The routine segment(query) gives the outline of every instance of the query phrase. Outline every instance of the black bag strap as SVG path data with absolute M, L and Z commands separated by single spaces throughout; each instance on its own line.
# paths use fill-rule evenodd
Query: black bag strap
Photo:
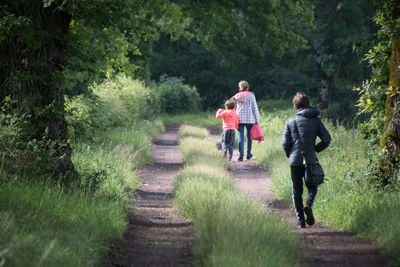
M 305 165 L 306 163 L 307 165 L 305 154 L 304 148 L 300 133 L 298 129 L 296 118 L 295 116 L 294 121 L 294 122 L 296 133 L 298 136 L 301 147 L 301 153 L 303 157 Z

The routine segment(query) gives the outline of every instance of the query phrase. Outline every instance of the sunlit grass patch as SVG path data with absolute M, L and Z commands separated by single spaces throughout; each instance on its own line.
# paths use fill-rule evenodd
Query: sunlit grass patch
M 220 198 L 211 198 L 207 201 L 208 205 L 198 211 L 197 218 L 195 225 L 195 230 L 203 241 L 198 243 L 194 248 L 194 252 L 207 257 L 197 259 L 196 263 L 201 266 L 300 266 L 303 258 L 302 250 L 299 243 L 292 234 L 290 228 L 278 218 L 268 215 L 262 207 L 254 202 L 243 198 L 242 195 L 233 191 L 225 194 Z
M 1 251 L 0 260 L 4 266 L 92 266 L 98 264 L 101 257 L 107 250 L 108 242 L 112 239 L 121 238 L 127 224 L 125 207 L 116 202 L 100 198 L 95 198 L 82 192 L 66 193 L 53 185 L 41 184 L 35 182 L 21 181 L 16 181 L 0 186 L 0 203 L 1 207 L 0 216 L 0 247 Z
M 199 164 L 205 164 L 205 165 L 225 167 L 228 165 L 226 161 L 217 150 L 210 137 L 203 139 L 196 138 L 192 137 L 187 137 L 180 141 L 181 145 L 180 147 L 183 154 L 183 161 L 185 165 L 191 165 L 196 163 Z

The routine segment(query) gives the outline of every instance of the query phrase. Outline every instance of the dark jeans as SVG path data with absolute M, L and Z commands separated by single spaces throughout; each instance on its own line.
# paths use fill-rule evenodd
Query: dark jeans
M 244 136 L 244 128 L 246 128 L 247 146 L 247 156 L 248 158 L 252 156 L 251 152 L 252 148 L 252 141 L 250 135 L 250 131 L 253 125 L 254 124 L 239 124 L 238 135 L 238 147 L 241 159 L 242 158 L 244 157 L 244 141 L 245 143 Z
M 225 130 L 223 131 L 221 143 L 223 151 L 228 151 L 229 153 L 229 159 L 232 159 L 233 153 L 233 149 L 235 138 L 235 130 L 233 129 L 229 130 Z
M 304 165 L 302 166 L 291 166 L 292 189 L 292 196 L 293 202 L 295 206 L 296 212 L 296 216 L 298 220 L 304 220 L 304 214 L 303 197 L 302 199 L 303 191 L 303 178 L 305 174 L 305 169 Z M 312 208 L 318 191 L 318 187 L 314 185 L 310 187 L 306 185 L 308 190 L 308 193 L 306 201 L 306 205 Z

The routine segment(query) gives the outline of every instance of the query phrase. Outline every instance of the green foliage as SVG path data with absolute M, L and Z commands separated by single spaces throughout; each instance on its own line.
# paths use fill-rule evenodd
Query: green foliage
M 145 86 L 142 82 L 120 75 L 111 80 L 107 80 L 100 84 L 95 84 L 91 87 L 92 95 L 90 96 L 79 95 L 66 98 L 66 119 L 68 123 L 69 131 L 70 135 L 73 139 L 78 138 L 83 138 L 96 141 L 101 140 L 106 129 L 116 127 L 128 127 L 132 125 L 136 125 L 138 121 L 142 120 L 151 121 L 162 112 L 173 113 L 196 112 L 199 108 L 199 98 L 196 88 L 185 85 L 181 79 L 170 77 L 165 77 L 158 83 L 154 83 L 149 87 Z
M 279 56 L 284 54 L 288 48 L 296 49 L 305 45 L 305 39 L 292 29 L 299 25 L 309 26 L 313 17 L 308 1 L 288 1 L 283 4 L 272 2 L 248 1 L 244 3 L 241 1 L 236 0 L 234 1 L 226 1 L 222 4 L 218 3 L 205 1 L 193 3 L 190 1 L 181 1 L 184 10 L 188 12 L 190 18 L 192 18 L 195 29 L 197 39 L 201 41 L 207 47 L 218 50 L 220 46 L 216 43 L 222 44 L 223 48 L 230 47 L 234 41 L 245 45 L 249 40 L 253 40 L 248 45 L 251 51 L 261 55 L 268 49 L 275 55 Z
M 362 55 L 359 53 L 354 53 L 353 49 L 357 48 L 362 53 L 365 48 L 365 43 L 372 39 L 373 30 L 373 26 L 370 20 L 374 13 L 374 9 L 372 5 L 366 1 L 361 1 L 344 0 L 340 1 L 317 1 L 315 8 L 315 19 L 313 28 L 306 29 L 311 48 L 311 52 L 307 56 L 312 57 L 312 61 L 320 66 L 321 70 L 326 76 L 334 78 L 340 86 L 340 80 L 360 82 L 368 73 L 365 65 L 360 63 Z M 351 88 L 341 88 L 338 86 L 337 90 L 342 92 Z M 321 74 L 316 74 L 321 78 Z M 351 91 L 346 93 L 351 94 Z
M 45 176 L 51 176 L 55 173 L 51 164 L 52 158 L 52 154 L 56 154 L 56 143 L 48 139 L 47 130 L 40 140 L 28 135 L 34 133 L 31 129 L 32 125 L 28 115 L 19 113 L 18 111 L 12 108 L 12 104 L 10 98 L 6 98 L 1 108 L 0 117 L 0 172 L 3 179 L 9 179 L 16 176 L 38 180 Z M 26 142 L 27 138 L 30 141 Z
M 204 137 L 204 129 L 194 127 L 184 126 L 181 131 L 181 136 L 186 136 L 180 141 L 185 167 L 178 175 L 175 185 L 175 204 L 181 213 L 193 220 L 196 239 L 193 249 L 195 265 L 202 266 L 301 266 L 304 259 L 299 240 L 295 238 L 289 226 L 277 217 L 265 210 L 264 206 L 248 197 L 237 189 L 226 172 L 227 166 L 226 160 L 216 151 L 214 141 L 209 137 Z
M 94 82 L 100 82 L 105 78 L 111 78 L 115 75 L 121 73 L 131 76 L 134 74 L 141 75 L 137 78 L 147 79 L 149 75 L 146 69 L 148 63 L 146 59 L 151 55 L 152 40 L 156 37 L 156 33 L 160 27 L 158 24 L 161 20 L 170 25 L 175 25 L 169 21 L 179 22 L 182 15 L 178 12 L 170 12 L 172 4 L 167 1 L 152 0 L 148 1 L 131 0 L 105 1 L 75 1 L 67 7 L 72 17 L 69 34 L 70 44 L 70 53 L 68 57 L 68 63 L 64 74 L 67 80 L 67 84 L 70 94 L 80 94 L 86 92 L 88 86 Z M 176 32 L 180 25 L 173 27 L 161 27 L 161 29 L 171 33 Z
M 68 124 L 70 133 L 72 137 L 81 137 L 93 139 L 99 138 L 104 130 L 111 127 L 123 127 L 131 124 L 138 120 L 150 120 L 160 113 L 159 95 L 153 90 L 145 86 L 140 81 L 131 79 L 121 75 L 112 80 L 107 80 L 98 85 L 94 84 L 91 88 L 93 95 L 89 97 L 83 95 L 79 95 L 66 99 L 66 117 Z
M 354 89 L 359 92 L 360 97 L 357 105 L 360 113 L 368 114 L 371 119 L 361 124 L 361 129 L 365 139 L 367 139 L 370 146 L 369 155 L 370 155 L 368 168 L 369 178 L 372 184 L 378 188 L 389 187 L 398 187 L 399 179 L 390 173 L 389 177 L 381 170 L 382 162 L 391 162 L 389 154 L 386 148 L 382 144 L 383 139 L 384 124 L 388 119 L 385 115 L 388 111 L 385 106 L 387 90 L 389 83 L 389 66 L 388 62 L 391 53 L 392 41 L 400 38 L 399 29 L 399 21 L 398 14 L 395 13 L 395 8 L 398 2 L 389 0 L 384 2 L 375 15 L 374 20 L 379 27 L 377 34 L 377 38 L 372 47 L 365 56 L 365 62 L 366 60 L 372 69 L 370 79 L 365 81 L 361 87 Z M 388 168 L 393 170 L 398 169 L 398 162 Z
M 399 255 L 400 249 L 398 238 L 398 229 L 400 229 L 398 214 L 392 211 L 399 208 L 399 192 L 393 191 L 378 192 L 370 185 L 372 177 L 366 175 L 369 164 L 369 144 L 363 139 L 359 129 L 347 129 L 339 124 L 334 128 L 330 122 L 324 121 L 332 136 L 332 143 L 327 149 L 317 155 L 326 174 L 326 182 L 320 186 L 313 211 L 316 219 L 324 224 L 355 233 L 377 243 L 388 257 L 391 265 L 396 266 L 400 263 Z M 282 131 L 287 118 L 292 117 L 296 114 L 292 108 L 285 110 L 281 110 L 261 115 L 263 119 L 260 123 L 267 140 L 260 145 L 254 145 L 254 153 L 260 165 L 268 168 L 272 176 L 274 192 L 278 198 L 291 203 L 291 185 L 290 170 L 288 162 L 280 143 Z
M 193 41 L 181 40 L 172 43 L 168 40 L 168 36 L 162 36 L 159 41 L 155 43 L 155 53 L 150 65 L 153 79 L 158 79 L 158 77 L 166 73 L 171 76 L 184 77 L 186 82 L 197 87 L 202 100 L 202 106 L 205 108 L 214 108 L 221 105 L 238 91 L 238 87 L 237 82 L 245 78 L 250 84 L 250 88 L 256 95 L 257 99 L 263 99 L 288 97 L 299 91 L 309 91 L 316 86 L 315 82 L 305 75 L 299 67 L 292 67 L 291 69 L 281 66 L 277 59 L 270 56 L 263 57 L 246 50 L 244 51 L 240 49 L 248 45 L 232 42 L 230 47 L 226 48 L 227 55 L 214 51 L 207 51 L 199 42 Z M 224 43 L 217 43 L 222 46 Z
M 188 112 L 195 112 L 199 111 L 199 106 L 200 98 L 196 88 L 188 85 L 184 84 L 182 79 L 174 77 L 169 77 L 164 75 L 160 77 L 160 82 L 154 85 L 159 95 L 161 110 L 166 113 L 172 114 Z
M 152 138 L 162 130 L 162 123 L 154 117 L 159 111 L 155 92 L 138 81 L 127 78 L 123 76 L 119 76 L 114 79 L 105 81 L 101 85 L 94 84 L 92 90 L 94 96 L 88 97 L 81 95 L 76 96 L 71 100 L 67 100 L 67 119 L 72 137 L 72 161 L 80 177 L 75 183 L 77 187 L 100 196 L 122 201 L 127 199 L 129 191 L 137 185 L 138 181 L 133 172 L 138 166 L 151 162 L 151 154 Z

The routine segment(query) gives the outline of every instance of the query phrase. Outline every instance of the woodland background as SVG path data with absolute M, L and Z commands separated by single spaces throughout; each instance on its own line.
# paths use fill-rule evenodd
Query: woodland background
M 25 213 L 12 203 L 21 203 L 14 197 L 46 189 L 56 199 L 60 191 L 84 196 L 88 203 L 99 197 L 110 205 L 116 205 L 121 214 L 113 217 L 124 218 L 127 193 L 137 181 L 126 172 L 150 161 L 151 137 L 163 129 L 160 119 L 164 114 L 175 114 L 214 111 L 236 92 L 238 80 L 247 80 L 262 109 L 269 110 L 267 99 L 290 103 L 292 97 L 298 90 L 310 94 L 313 103 L 333 125 L 359 131 L 368 144 L 366 169 L 363 174 L 372 191 L 387 194 L 400 191 L 400 109 L 400 3 L 395 0 L 332 0 L 255 0 L 209 1 L 187 0 L 166 1 L 156 0 L 12 0 L 3 0 L 0 4 L 0 155 L 0 185 L 3 189 L 2 231 L 10 233 L 3 243 L 9 252 L 13 235 L 9 225 L 15 225 L 15 234 Z M 117 153 L 125 155 L 134 166 L 114 161 L 107 157 Z M 0 258 L 14 261 L 18 264 L 17 258 L 0 252 Z M 47 248 L 52 239 L 46 239 L 41 248 Z M 113 231 L 105 230 L 99 236 L 99 241 L 107 239 L 102 234 Z M 123 218 L 116 234 L 123 232 Z M 28 236 L 38 229 L 25 229 Z

